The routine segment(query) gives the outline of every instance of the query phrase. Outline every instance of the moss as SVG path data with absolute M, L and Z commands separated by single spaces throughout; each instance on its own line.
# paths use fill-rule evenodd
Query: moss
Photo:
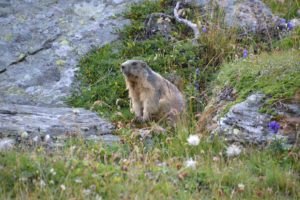
M 229 86 L 234 87 L 237 91 L 238 97 L 235 103 L 243 100 L 251 93 L 259 91 L 267 95 L 268 99 L 265 106 L 261 111 L 268 112 L 273 112 L 266 107 L 272 108 L 271 107 L 278 102 L 291 99 L 300 87 L 300 50 L 290 50 L 288 51 L 277 51 L 270 53 L 264 53 L 258 56 L 233 63 L 224 65 L 221 69 L 214 83 L 216 87 L 221 88 L 225 86 Z

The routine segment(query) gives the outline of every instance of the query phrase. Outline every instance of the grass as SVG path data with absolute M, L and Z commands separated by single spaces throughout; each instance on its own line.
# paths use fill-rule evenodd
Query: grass
M 131 137 L 132 130 L 122 129 L 123 144 L 107 145 L 95 142 L 86 142 L 78 139 L 68 142 L 63 149 L 49 152 L 41 147 L 36 147 L 33 151 L 23 150 L 18 150 L 0 153 L 0 178 L 5 181 L 0 181 L 0 199 L 111 199 L 152 199 L 156 198 L 171 199 L 284 199 L 298 199 L 300 195 L 299 186 L 300 186 L 299 175 L 300 170 L 299 149 L 276 151 L 272 145 L 263 150 L 251 147 L 244 148 L 240 157 L 228 158 L 225 153 L 227 145 L 225 141 L 220 138 L 212 140 L 202 136 L 199 146 L 188 146 L 186 139 L 190 132 L 181 127 L 173 134 L 154 136 L 152 145 L 148 145 L 146 140 Z M 185 161 L 190 158 L 197 160 L 196 169 L 185 167 Z M 240 189 L 238 184 L 243 184 L 246 188 Z
M 267 95 L 268 101 L 262 110 L 268 110 L 267 107 L 271 108 L 280 102 L 285 102 L 293 98 L 293 97 L 300 88 L 300 50 L 289 50 L 287 51 L 275 51 L 271 53 L 263 53 L 261 55 L 224 65 L 220 71 L 212 87 L 214 88 L 216 93 L 218 93 L 225 87 L 232 87 L 236 90 L 238 95 L 236 102 L 242 101 L 250 94 L 254 92 L 261 92 Z
M 233 87 L 237 92 L 237 102 L 246 98 L 251 92 L 262 91 L 270 98 L 266 108 L 271 108 L 274 103 L 290 99 L 300 87 L 300 58 L 299 54 L 300 40 L 300 29 L 295 30 L 280 41 L 272 41 L 271 50 L 269 43 L 253 38 L 239 39 L 237 30 L 224 27 L 221 11 L 210 19 L 213 23 L 207 25 L 208 33 L 202 33 L 198 41 L 200 45 L 196 46 L 191 44 L 192 33 L 186 26 L 176 23 L 170 34 L 175 40 L 167 41 L 163 36 L 157 35 L 149 38 L 144 35 L 144 21 L 151 12 L 163 12 L 171 14 L 175 3 L 170 0 L 146 1 L 141 4 L 133 4 L 124 15 L 133 23 L 120 31 L 120 41 L 109 44 L 94 50 L 81 59 L 79 77 L 81 85 L 68 101 L 73 107 L 84 107 L 112 120 L 117 126 L 116 134 L 120 136 L 122 142 L 109 145 L 103 143 L 76 138 L 71 139 L 60 149 L 48 150 L 41 146 L 31 148 L 19 146 L 10 151 L 0 153 L 0 199 L 172 199 L 300 199 L 300 160 L 299 147 L 287 148 L 280 141 L 276 141 L 263 148 L 255 146 L 244 146 L 240 155 L 235 157 L 227 157 L 226 150 L 229 145 L 223 138 L 211 138 L 203 132 L 199 133 L 201 140 L 198 146 L 190 146 L 187 141 L 188 136 L 196 133 L 196 127 L 199 125 L 195 115 L 203 110 L 207 102 L 226 86 Z M 143 139 L 136 134 L 137 130 L 130 121 L 134 117 L 129 111 L 129 103 L 124 81 L 119 69 L 120 63 L 133 58 L 143 59 L 148 62 L 153 69 L 163 75 L 176 74 L 182 77 L 184 84 L 183 91 L 186 97 L 188 106 L 186 118 L 174 128 L 166 127 L 166 134 L 153 133 L 152 138 Z M 293 18 L 299 1 L 285 0 L 286 7 L 277 5 L 275 0 L 264 0 L 275 12 L 288 19 Z M 191 7 L 186 12 L 191 21 L 204 23 L 207 19 L 201 17 L 195 8 Z M 186 167 L 184 163 L 191 158 L 197 162 L 195 169 Z M 243 49 L 248 49 L 250 55 L 247 59 L 242 58 Z M 154 126 L 155 122 L 141 126 Z M 293 9 L 287 9 L 291 4 Z M 200 71 L 199 76 L 195 71 Z
M 206 25 L 208 33 L 202 33 L 198 41 L 200 45 L 196 46 L 191 43 L 192 33 L 185 25 L 176 23 L 170 34 L 174 40 L 166 40 L 162 35 L 158 34 L 149 38 L 145 35 L 144 22 L 149 15 L 154 12 L 164 12 L 171 15 L 174 4 L 171 0 L 163 0 L 159 1 L 146 1 L 142 4 L 133 4 L 123 16 L 131 20 L 132 24 L 119 31 L 121 40 L 92 51 L 80 61 L 80 66 L 79 79 L 81 83 L 79 90 L 73 93 L 72 97 L 68 99 L 69 104 L 75 107 L 83 107 L 90 109 L 111 120 L 116 122 L 120 120 L 125 121 L 129 121 L 132 117 L 128 110 L 129 104 L 127 91 L 125 91 L 125 85 L 123 77 L 120 71 L 120 64 L 126 60 L 131 59 L 141 59 L 149 63 L 150 67 L 164 76 L 172 74 L 178 75 L 182 78 L 184 86 L 184 92 L 189 106 L 188 110 L 192 113 L 202 112 L 208 99 L 204 94 L 211 94 L 210 84 L 215 79 L 215 75 L 219 70 L 223 63 L 227 63 L 242 57 L 244 49 L 248 49 L 249 54 L 254 54 L 275 49 L 280 50 L 295 49 L 299 49 L 300 45 L 300 28 L 290 34 L 281 41 L 262 41 L 258 38 L 252 37 L 247 37 L 242 39 L 238 37 L 239 31 L 232 28 L 224 27 L 222 11 L 216 11 L 214 16 L 210 16 L 210 18 L 200 16 L 196 8 L 190 7 L 188 17 L 193 21 L 198 21 L 202 23 L 213 22 Z M 198 69 L 199 75 L 195 74 Z M 270 42 L 272 47 L 270 50 Z
M 263 0 L 264 3 L 269 6 L 274 14 L 286 19 L 292 19 L 297 17 L 297 10 L 299 9 L 300 5 L 300 1 L 298 0 L 282 0 L 284 1 L 278 0 Z

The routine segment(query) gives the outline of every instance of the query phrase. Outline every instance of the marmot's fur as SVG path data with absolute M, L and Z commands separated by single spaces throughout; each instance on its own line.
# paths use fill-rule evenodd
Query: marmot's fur
M 125 78 L 126 86 L 129 91 L 129 96 L 131 100 L 132 106 L 132 110 L 135 114 L 137 120 L 144 121 L 151 119 L 157 120 L 161 118 L 166 117 L 170 120 L 174 122 L 179 114 L 183 112 L 185 105 L 183 96 L 177 87 L 157 73 L 152 70 L 144 61 L 138 60 L 128 60 L 121 65 L 121 69 Z

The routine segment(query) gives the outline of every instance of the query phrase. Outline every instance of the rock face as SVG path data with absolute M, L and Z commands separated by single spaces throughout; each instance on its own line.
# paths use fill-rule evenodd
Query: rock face
M 264 38 L 269 39 L 269 37 L 275 37 L 282 33 L 279 29 L 286 31 L 288 29 L 287 22 L 282 20 L 278 16 L 274 15 L 268 7 L 260 0 L 205 0 L 188 0 L 191 2 L 203 8 L 203 11 L 209 15 L 213 14 L 212 13 L 212 8 L 218 7 L 224 10 L 225 16 L 225 22 L 228 26 L 237 27 L 243 30 L 245 34 L 252 33 L 259 34 Z M 293 25 L 297 27 L 298 20 L 294 19 L 295 21 L 292 20 Z
M 244 143 L 261 144 L 271 141 L 276 138 L 286 139 L 290 142 L 294 142 L 295 136 L 297 130 L 294 129 L 286 130 L 283 121 L 279 121 L 281 128 L 277 134 L 274 134 L 269 128 L 269 124 L 272 120 L 272 116 L 265 114 L 260 113 L 259 111 L 265 101 L 266 96 L 260 93 L 256 93 L 251 95 L 244 101 L 233 106 L 228 112 L 225 116 L 217 120 L 218 127 L 213 132 L 223 135 L 228 141 Z M 282 119 L 289 119 L 292 115 L 294 119 L 298 119 L 298 124 L 299 126 L 300 109 L 298 104 L 286 104 L 287 107 L 291 107 L 291 109 L 287 109 L 280 111 L 277 108 L 276 112 L 281 115 Z M 295 126 L 295 120 L 294 123 Z
M 0 131 L 3 136 L 16 136 L 20 135 L 25 131 L 32 136 L 46 136 L 44 135 L 58 136 L 62 133 L 66 133 L 70 135 L 81 135 L 85 137 L 93 135 L 100 135 L 107 134 L 111 133 L 113 126 L 105 120 L 99 118 L 95 113 L 82 109 L 75 109 L 59 107 L 60 108 L 53 108 L 33 106 L 28 105 L 6 104 L 0 104 Z
M 226 115 L 219 120 L 219 126 L 220 130 L 219 131 L 225 134 L 228 140 L 239 141 L 247 141 L 252 143 L 258 143 L 266 141 L 267 137 L 271 137 L 273 136 L 268 129 L 268 124 L 270 120 L 270 116 L 263 114 L 259 113 L 259 110 L 263 103 L 264 94 L 253 94 L 247 98 L 244 102 L 239 103 L 233 106 Z
M 0 24 L 1 28 L 0 39 L 0 138 L 4 135 L 13 135 L 20 131 L 26 131 L 32 135 L 41 133 L 55 135 L 77 130 L 85 135 L 97 135 L 110 133 L 112 129 L 111 124 L 99 118 L 94 114 L 88 111 L 82 110 L 76 115 L 68 108 L 64 108 L 64 99 L 70 94 L 78 62 L 81 57 L 93 48 L 110 42 L 118 38 L 114 31 L 129 22 L 117 16 L 125 9 L 130 0 L 115 0 L 101 1 L 91 0 L 87 1 L 79 0 L 58 1 L 54 0 L 5 0 L 0 2 Z
M 108 43 L 116 39 L 117 35 L 112 32 L 116 29 L 121 27 L 128 22 L 120 18 L 113 18 L 124 10 L 126 2 L 120 1 L 88 1 L 72 0 L 64 1 L 48 0 L 44 1 L 32 0 L 19 0 L 15 1 L 6 1 L 0 4 L 1 9 L 0 20 L 1 29 L 0 36 L 0 72 L 0 102 L 34 105 L 63 105 L 64 98 L 69 94 L 78 62 L 81 57 L 94 47 Z

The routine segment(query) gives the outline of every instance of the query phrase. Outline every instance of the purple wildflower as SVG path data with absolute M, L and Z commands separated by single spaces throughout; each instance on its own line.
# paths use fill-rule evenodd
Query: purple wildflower
M 294 28 L 294 24 L 292 22 L 288 22 L 287 25 L 288 30 L 292 30 Z
M 197 77 L 200 75 L 200 68 L 196 68 L 195 72 Z
M 280 19 L 280 23 L 286 23 L 286 19 L 282 18 Z
M 195 82 L 194 85 L 194 87 L 196 91 L 200 91 L 200 83 L 199 82 Z
M 206 33 L 207 32 L 207 28 L 205 27 L 203 27 L 202 30 L 203 33 Z
M 243 58 L 249 57 L 248 56 L 248 51 L 249 50 L 245 49 L 243 51 Z
M 273 133 L 276 134 L 280 128 L 280 124 L 279 123 L 275 121 L 271 121 L 268 126 L 269 126 L 269 130 Z

